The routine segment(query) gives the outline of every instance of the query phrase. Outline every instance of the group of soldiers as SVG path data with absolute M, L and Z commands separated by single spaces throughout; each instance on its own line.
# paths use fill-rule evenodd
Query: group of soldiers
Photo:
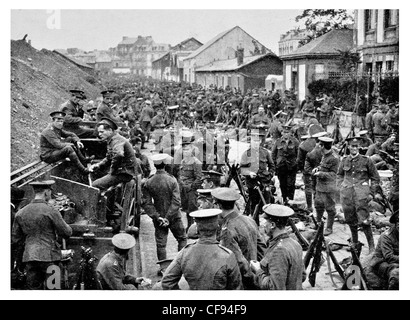
M 394 184 L 388 199 L 392 205 L 394 229 L 398 233 L 398 116 L 395 103 L 385 115 L 386 102 L 380 99 L 368 114 L 372 125 L 336 144 L 334 138 L 326 131 L 331 97 L 323 94 L 319 111 L 309 97 L 300 105 L 302 120 L 295 125 L 296 97 L 291 89 L 282 97 L 279 91 L 253 90 L 243 96 L 236 90 L 217 88 L 186 87 L 172 83 L 149 84 L 133 83 L 127 90 L 103 90 L 98 106 L 92 101 L 86 103 L 85 92 L 71 89 L 72 98 L 50 114 L 51 122 L 40 136 L 41 160 L 50 163 L 69 158 L 82 174 L 98 176 L 91 184 L 102 191 L 131 180 L 138 174 L 143 175 L 142 208 L 154 223 L 157 256 L 159 263 L 168 260 L 166 249 L 169 229 L 178 243 L 178 255 L 162 273 L 161 289 L 177 289 L 180 278 L 184 275 L 190 289 L 206 290 L 221 289 L 248 289 L 301 290 L 305 275 L 300 244 L 291 238 L 286 230 L 288 220 L 294 213 L 289 204 L 295 197 L 296 174 L 301 171 L 305 187 L 307 211 L 316 212 L 316 220 L 321 222 L 327 212 L 325 235 L 329 236 L 333 231 L 337 201 L 341 203 L 346 222 L 350 226 L 352 249 L 359 248 L 358 229 L 365 233 L 370 252 L 376 251 L 375 257 L 387 257 L 386 246 L 375 248 L 371 226 L 369 203 L 385 200 L 377 168 L 393 168 Z M 48 266 L 58 261 L 58 257 L 44 252 L 55 252 L 55 232 L 67 238 L 71 235 L 71 229 L 61 218 L 59 213 L 35 208 L 49 201 L 52 182 L 35 182 L 36 199 L 17 213 L 13 224 L 12 243 L 16 245 L 25 237 L 33 237 L 33 245 L 25 244 L 24 260 L 30 273 L 28 288 L 35 289 L 40 287 Z M 113 243 L 116 249 L 101 260 L 97 270 L 103 289 L 122 289 L 137 288 L 142 280 L 125 274 L 123 262 L 135 240 L 130 234 L 120 234 L 113 237 Z M 244 213 L 239 204 L 243 195 L 226 183 L 229 143 L 229 138 L 224 132 L 230 126 L 247 129 L 249 146 L 240 159 L 240 175 L 244 180 L 250 205 Z M 103 160 L 96 162 L 93 156 L 84 156 L 81 139 L 99 139 L 107 143 L 107 154 Z M 266 219 L 265 230 L 261 233 L 257 223 L 252 217 L 261 196 L 256 187 L 255 178 L 261 183 L 265 204 L 261 211 Z M 389 261 L 381 273 L 391 281 L 391 288 L 396 288 L 398 281 L 398 263 Z M 141 150 L 151 137 L 155 145 L 151 159 L 155 168 L 153 174 L 148 158 Z M 38 241 L 39 232 L 35 232 L 30 224 L 40 225 L 45 218 L 51 225 L 42 227 L 47 240 Z M 275 183 L 275 175 L 278 179 L 282 200 L 276 200 L 273 193 L 265 194 Z M 31 253 L 40 249 L 44 254 L 32 258 Z M 32 209 L 42 212 L 34 217 L 27 214 Z M 96 122 L 95 128 L 83 126 L 87 121 Z M 398 260 L 398 244 L 392 247 Z M 369 132 L 376 140 L 375 144 L 368 136 Z M 183 211 L 188 224 L 183 224 Z

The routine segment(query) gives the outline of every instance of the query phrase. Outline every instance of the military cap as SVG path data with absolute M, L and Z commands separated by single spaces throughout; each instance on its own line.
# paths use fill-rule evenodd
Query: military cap
M 323 137 L 319 137 L 318 140 L 325 143 L 331 143 L 335 140 L 329 137 L 321 136 Z
M 103 90 L 105 91 L 101 91 L 101 94 L 103 97 L 108 96 L 115 92 L 114 90 Z
M 165 161 L 168 157 L 168 155 L 163 153 L 158 153 L 160 154 L 155 154 L 152 156 L 152 160 L 154 164 L 154 165 L 158 165 L 162 163 L 165 163 Z
M 294 214 L 294 210 L 287 206 L 276 204 L 268 204 L 263 206 L 263 210 L 266 218 L 277 217 L 288 217 L 293 215 Z
M 132 248 L 136 245 L 136 241 L 134 237 L 129 234 L 125 233 L 120 233 L 113 236 L 112 241 L 113 245 L 118 248 L 122 250 L 127 250 Z
M 396 210 L 391 217 L 390 216 L 389 222 L 393 224 L 397 223 L 399 219 L 399 210 Z
M 219 209 L 204 209 L 202 210 L 198 210 L 190 213 L 189 215 L 194 218 L 200 220 L 204 218 L 211 218 L 216 217 L 223 212 Z
M 362 130 L 358 132 L 358 135 L 361 135 L 359 136 L 364 135 L 368 133 L 368 130 Z
M 47 189 L 51 188 L 51 186 L 55 184 L 55 181 L 53 180 L 45 180 L 41 181 L 34 181 L 30 183 L 29 184 L 34 188 L 38 188 Z
M 22 201 L 26 199 L 24 196 L 25 196 L 25 191 L 22 189 L 14 187 L 12 187 L 11 190 L 11 201 Z
M 137 101 L 142 101 L 143 99 L 144 98 L 141 97 L 137 98 Z
M 204 175 L 203 174 L 202 180 L 207 179 L 215 179 L 219 178 L 224 175 L 223 174 L 219 172 L 212 170 L 208 170 L 210 171 L 202 171 Z
M 302 137 L 301 135 L 301 140 L 305 140 L 310 138 L 310 135 L 303 135 Z
M 211 193 L 213 189 L 197 189 L 198 194 L 200 194 L 197 196 L 202 197 L 207 197 L 211 196 Z
M 86 97 L 84 91 L 80 90 L 70 90 L 69 92 L 74 96 L 78 98 L 83 100 L 87 98 Z
M 109 126 L 114 130 L 118 129 L 118 125 L 111 119 L 104 117 L 103 117 L 101 121 L 98 124 L 98 126 L 104 124 L 108 125 Z
M 147 104 L 151 105 L 151 101 L 149 100 L 145 100 L 145 104 Z
M 240 199 L 240 195 L 239 194 L 236 190 L 226 187 L 220 187 L 222 188 L 217 188 L 212 191 L 211 193 L 213 197 L 219 200 L 230 202 L 232 202 L 236 201 Z
M 282 129 L 288 131 L 290 131 L 293 127 L 294 126 L 288 125 L 282 125 Z
M 254 92 L 253 97 L 259 97 L 259 94 L 255 93 Z
M 183 131 L 181 135 L 182 141 L 182 145 L 191 144 L 194 140 L 194 136 L 192 132 L 187 131 Z
M 179 108 L 179 105 L 176 105 L 172 106 L 168 106 L 168 110 L 174 110 Z
M 57 118 L 64 119 L 64 118 L 66 115 L 67 114 L 61 111 L 54 111 L 50 113 L 50 117 L 55 118 Z
M 360 144 L 361 140 L 362 142 L 362 137 L 358 136 L 354 136 L 356 137 L 350 137 L 345 140 L 348 141 L 350 145 L 356 144 Z
M 325 131 L 321 131 L 323 132 L 319 132 L 311 136 L 314 138 L 318 139 L 327 135 L 328 133 Z

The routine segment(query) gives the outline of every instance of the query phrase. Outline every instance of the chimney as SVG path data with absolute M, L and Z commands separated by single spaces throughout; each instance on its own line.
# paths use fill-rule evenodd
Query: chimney
M 237 60 L 238 66 L 243 64 L 244 58 L 244 48 L 242 48 L 238 47 L 237 52 Z

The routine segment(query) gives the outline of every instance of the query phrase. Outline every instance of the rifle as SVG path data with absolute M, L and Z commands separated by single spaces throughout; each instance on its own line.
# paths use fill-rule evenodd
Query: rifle
M 388 153 L 382 150 L 379 150 L 380 153 L 385 156 L 390 160 L 395 162 L 399 162 L 400 161 Z
M 317 233 L 313 241 L 310 245 L 304 258 L 304 260 L 305 270 L 308 267 L 313 256 L 315 250 L 320 239 L 319 240 L 320 236 L 321 233 L 323 237 L 324 222 L 322 221 L 319 226 Z
M 357 254 L 356 248 L 352 246 L 351 250 L 352 260 L 352 265 L 357 265 L 355 266 L 359 267 L 361 276 L 361 283 L 364 289 L 364 290 L 368 290 L 369 286 L 368 280 L 364 272 L 364 270 L 361 264 L 358 253 Z
M 308 277 L 310 283 L 312 287 L 314 287 L 316 282 L 316 275 L 319 271 L 321 266 L 322 256 L 322 251 L 324 239 L 323 231 L 324 227 L 324 222 L 322 221 L 318 230 L 318 233 L 315 239 L 318 242 L 313 242 L 314 253 L 312 265 L 311 270 Z
M 296 236 L 298 240 L 302 247 L 303 251 L 304 251 L 308 250 L 309 246 L 309 244 L 305 237 L 303 236 L 297 228 L 294 222 L 290 217 L 288 220 L 288 222 Z
M 379 184 L 377 187 L 377 192 L 382 196 L 383 202 L 384 207 L 386 207 L 391 211 L 389 212 L 394 213 L 393 207 L 392 206 L 384 194 L 383 190 Z

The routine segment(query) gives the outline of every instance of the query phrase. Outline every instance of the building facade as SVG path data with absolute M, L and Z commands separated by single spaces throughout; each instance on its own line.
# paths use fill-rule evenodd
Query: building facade
M 284 85 L 286 89 L 293 88 L 300 102 L 309 94 L 308 85 L 315 80 L 326 79 L 341 71 L 341 56 L 339 51 L 347 51 L 354 48 L 353 33 L 353 29 L 342 29 L 331 31 L 301 47 L 289 55 L 282 56 L 283 64 Z
M 387 73 L 398 73 L 399 69 L 399 9 L 390 9 L 386 10 L 382 9 L 362 9 L 355 11 L 355 42 L 357 49 L 360 53 L 362 58 L 361 71 L 368 73 L 382 74 Z
M 280 40 L 278 43 L 279 53 L 279 57 L 293 53 L 295 51 L 301 46 L 300 41 L 306 39 L 308 34 L 309 33 L 305 30 L 291 30 L 287 32 L 287 33 L 280 36 Z
M 180 82 L 183 81 L 183 59 L 190 55 L 194 51 L 198 49 L 203 44 L 194 38 L 189 38 L 178 44 L 170 49 L 170 51 L 152 63 L 153 71 L 153 78 L 159 80 L 163 80 Z
M 196 50 L 184 59 L 184 81 L 192 84 L 196 82 L 196 70 L 209 64 L 216 61 L 235 59 L 238 48 L 244 49 L 244 57 L 247 57 L 264 54 L 272 52 L 238 26 L 237 26 L 218 35 Z
M 282 75 L 283 71 L 283 64 L 279 57 L 272 53 L 243 58 L 243 50 L 239 49 L 237 53 L 237 57 L 233 59 L 216 61 L 209 64 L 209 65 L 196 69 L 196 83 L 201 85 L 206 88 L 212 85 L 213 86 L 225 88 L 228 86 L 232 89 L 240 90 L 243 93 L 253 89 L 258 89 L 265 86 L 265 80 L 268 75 Z

